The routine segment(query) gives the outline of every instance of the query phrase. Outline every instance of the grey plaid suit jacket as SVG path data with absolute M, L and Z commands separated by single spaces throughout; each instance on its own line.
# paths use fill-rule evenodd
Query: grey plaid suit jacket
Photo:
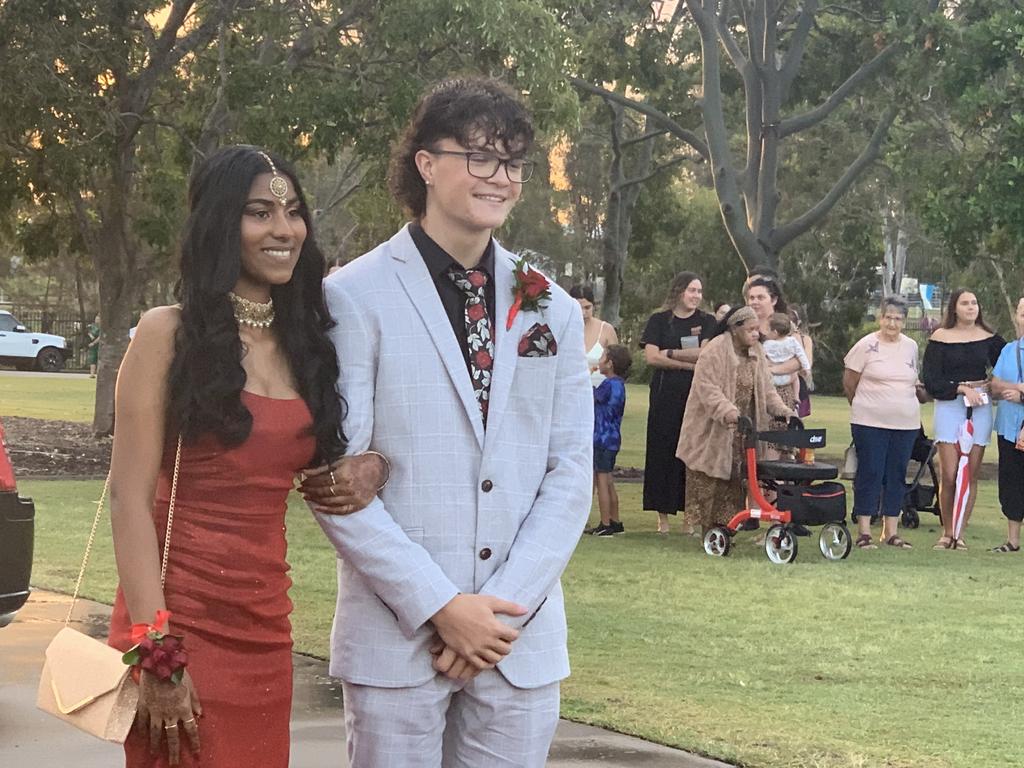
M 458 593 L 492 594 L 528 607 L 526 616 L 501 618 L 522 630 L 510 653 L 498 667 L 513 686 L 533 689 L 569 675 L 561 575 L 577 543 L 591 505 L 593 404 L 578 303 L 552 283 L 550 303 L 540 312 L 520 312 L 509 331 L 505 321 L 512 299 L 514 255 L 496 244 L 495 358 L 486 435 L 463 356 L 427 269 L 406 227 L 384 243 L 325 280 L 326 302 L 337 325 L 331 332 L 341 371 L 339 387 L 348 404 L 344 427 L 351 454 L 370 448 L 388 455 L 392 468 L 390 483 L 370 506 L 348 517 L 318 516 L 319 523 L 338 551 L 338 596 L 332 636 L 331 673 L 351 683 L 388 687 L 418 686 L 435 675 L 428 650 L 434 631 L 428 619 Z M 537 322 L 548 324 L 557 342 L 556 356 L 518 357 L 518 341 Z

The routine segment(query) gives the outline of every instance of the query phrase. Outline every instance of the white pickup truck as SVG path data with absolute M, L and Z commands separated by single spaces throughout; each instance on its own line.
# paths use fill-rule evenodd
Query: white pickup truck
M 31 332 L 9 312 L 0 310 L 0 364 L 13 365 L 20 370 L 37 370 L 47 372 L 61 371 L 70 353 L 65 338 L 57 335 Z

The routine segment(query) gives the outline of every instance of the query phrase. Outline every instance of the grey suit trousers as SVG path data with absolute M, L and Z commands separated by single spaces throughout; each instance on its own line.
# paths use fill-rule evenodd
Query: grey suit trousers
M 512 686 L 495 670 L 486 670 L 465 685 L 439 675 L 422 685 L 412 688 L 386 688 L 343 683 L 343 690 L 350 768 L 543 768 L 557 726 L 559 713 L 559 682 L 532 689 L 520 689 Z

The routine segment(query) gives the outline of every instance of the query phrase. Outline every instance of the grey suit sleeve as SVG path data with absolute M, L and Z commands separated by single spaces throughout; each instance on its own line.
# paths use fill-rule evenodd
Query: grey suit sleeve
M 317 520 L 341 557 L 359 572 L 376 594 L 394 613 L 404 634 L 410 637 L 439 610 L 458 594 L 458 590 L 423 547 L 411 540 L 388 512 L 380 498 L 376 498 L 368 507 L 354 514 L 342 516 L 316 514 Z M 379 343 L 379 332 L 368 327 L 362 310 L 334 280 L 325 283 L 328 306 L 337 325 L 329 332 L 338 354 L 340 373 L 339 388 L 347 404 L 344 428 L 350 455 L 365 450 L 372 444 L 374 414 L 374 394 Z
M 585 357 L 582 317 L 578 307 L 572 307 L 566 327 L 559 340 L 558 363 L 552 400 L 551 427 L 546 473 L 532 507 L 519 529 L 506 560 L 483 586 L 479 593 L 489 594 L 521 604 L 530 610 L 522 617 L 502 616 L 502 620 L 515 627 L 522 627 L 535 615 L 563 572 L 576 546 L 590 511 L 593 476 L 593 391 Z

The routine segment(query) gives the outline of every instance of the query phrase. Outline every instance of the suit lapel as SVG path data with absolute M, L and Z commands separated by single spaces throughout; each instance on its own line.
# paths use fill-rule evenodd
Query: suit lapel
M 420 317 L 433 342 L 472 425 L 479 445 L 483 448 L 484 432 L 482 419 L 463 356 L 439 297 L 433 280 L 406 226 L 390 241 L 391 253 L 399 279 Z
M 496 304 L 495 319 L 495 361 L 490 393 L 490 403 L 488 417 L 488 432 L 496 433 L 505 412 L 518 359 L 518 341 L 522 335 L 525 319 L 522 310 L 517 314 L 511 329 L 506 330 L 507 315 L 512 304 L 512 294 L 514 282 L 513 270 L 515 256 L 495 242 L 495 300 Z

